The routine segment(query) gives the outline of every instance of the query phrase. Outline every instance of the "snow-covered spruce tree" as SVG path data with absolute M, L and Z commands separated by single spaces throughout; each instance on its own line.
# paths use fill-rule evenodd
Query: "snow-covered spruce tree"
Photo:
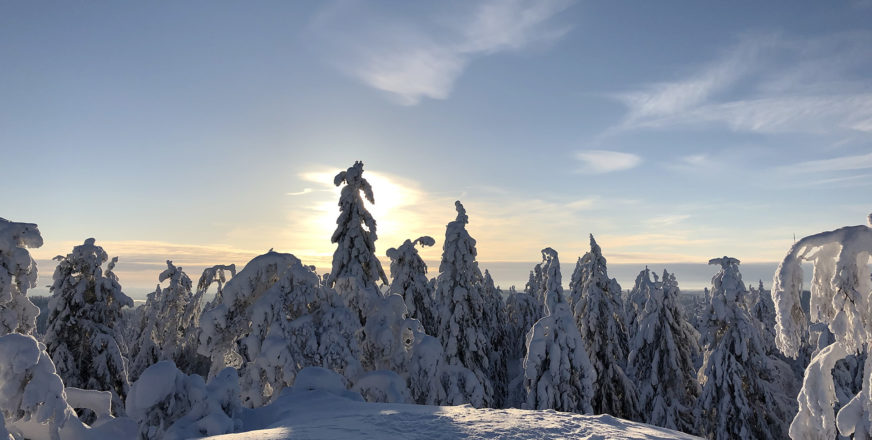
M 699 351 L 698 333 L 686 320 L 678 303 L 679 289 L 675 276 L 664 270 L 662 282 L 652 282 L 647 268 L 638 275 L 634 292 L 645 292 L 644 296 L 637 296 L 643 306 L 637 313 L 637 329 L 630 341 L 630 351 L 628 361 L 628 374 L 635 379 L 640 410 L 646 423 L 690 433 L 696 433 L 696 418 L 694 412 L 697 397 L 700 391 L 693 362 Z
M 94 238 L 89 238 L 81 245 L 74 247 L 72 252 L 65 257 L 55 257 L 59 262 L 53 275 L 52 296 L 49 305 L 48 328 L 44 339 L 49 353 L 65 386 L 92 390 L 111 391 L 113 395 L 113 413 L 123 415 L 123 403 L 128 387 L 127 361 L 123 358 L 116 339 L 118 332 L 113 328 L 121 315 L 122 306 L 133 307 L 133 300 L 123 293 L 117 277 L 112 271 L 117 260 L 117 256 L 109 262 L 105 274 L 101 266 L 109 259 L 102 247 L 95 245 Z M 87 411 L 82 414 L 84 422 L 90 423 L 93 416 Z
M 593 409 L 590 400 L 593 393 L 593 384 L 596 380 L 596 373 L 591 363 L 573 316 L 563 294 L 558 256 L 557 252 L 550 248 L 542 250 L 543 262 L 539 266 L 545 291 L 542 295 L 545 306 L 546 316 L 537 321 L 527 335 L 526 343 L 527 353 L 523 364 L 526 399 L 522 406 L 527 409 L 551 409 L 570 412 L 592 413 Z
M 799 396 L 799 411 L 790 427 L 790 436 L 794 439 L 833 439 L 837 430 L 842 435 L 857 438 L 872 438 L 872 356 L 866 356 L 861 390 L 835 414 L 834 407 L 837 401 L 832 372 L 836 362 L 851 354 L 868 353 L 872 336 L 872 286 L 868 264 L 872 248 L 872 214 L 867 225 L 850 226 L 805 237 L 792 246 L 776 271 L 773 283 L 773 298 L 776 305 L 776 341 L 778 348 L 788 356 L 797 357 L 802 347 L 802 337 L 807 331 L 807 319 L 800 303 L 802 288 L 802 260 L 813 261 L 814 267 L 811 289 L 810 308 L 810 321 L 827 324 L 834 337 L 834 342 L 816 354 L 807 368 Z
M 390 268 L 392 279 L 389 292 L 403 296 L 409 317 L 419 321 L 427 334 L 435 335 L 437 330 L 437 322 L 434 313 L 434 304 L 432 286 L 427 276 L 427 266 L 420 256 L 415 246 L 419 244 L 423 246 L 431 246 L 435 245 L 435 240 L 427 235 L 413 241 L 407 240 L 398 248 L 392 248 L 387 251 L 387 255 L 391 260 Z
M 200 353 L 213 359 L 212 372 L 229 365 L 240 370 L 240 385 L 243 406 L 252 407 L 262 406 L 274 400 L 282 388 L 293 384 L 297 372 L 308 366 L 317 366 L 334 370 L 350 380 L 360 375 L 359 350 L 355 336 L 359 330 L 357 316 L 346 307 L 333 289 L 323 287 L 317 275 L 294 256 L 271 251 L 254 259 L 224 286 L 221 303 L 201 315 Z
M 0 336 L 12 333 L 31 334 L 36 327 L 36 319 L 40 310 L 26 298 L 27 289 L 35 286 L 37 278 L 37 266 L 26 248 L 38 248 L 44 243 L 36 224 L 11 222 L 0 217 Z
M 505 407 L 508 394 L 508 385 L 509 379 L 507 354 L 510 342 L 507 338 L 507 314 L 501 290 L 496 286 L 489 272 L 486 269 L 483 275 L 482 296 L 484 303 L 484 322 L 490 336 L 492 351 L 489 356 L 491 365 L 490 369 L 494 387 L 494 399 L 493 406 L 498 407 Z
M 757 439 L 779 439 L 787 436 L 785 422 L 795 410 L 787 390 L 782 389 L 775 382 L 780 371 L 772 358 L 767 355 L 759 333 L 759 328 L 745 307 L 745 297 L 748 293 L 738 270 L 739 260 L 728 257 L 711 259 L 709 264 L 720 265 L 722 269 L 712 278 L 711 302 L 706 312 L 707 333 L 703 335 L 704 361 L 698 375 L 702 388 L 698 401 L 698 408 L 701 414 L 700 429 L 707 438 L 718 439 L 752 438 Z
M 652 274 L 655 278 L 652 282 L 650 272 L 646 265 L 646 269 L 637 276 L 634 286 L 629 293 L 625 307 L 625 321 L 627 328 L 628 338 L 632 340 L 638 326 L 638 318 L 644 311 L 647 299 L 650 297 L 652 291 L 656 289 L 661 285 L 656 273 Z
M 200 375 L 187 375 L 177 369 L 171 361 L 165 360 L 149 366 L 131 386 L 126 402 L 126 412 L 139 425 L 138 438 L 143 440 L 160 439 L 168 440 L 217 435 L 229 433 L 241 427 L 241 421 L 237 418 L 240 412 L 238 378 L 235 370 L 227 367 L 207 384 Z
M 334 179 L 334 184 L 339 187 L 344 183 L 338 204 L 340 213 L 336 221 L 337 227 L 331 238 L 331 242 L 338 245 L 334 254 L 329 282 L 343 298 L 350 309 L 358 315 L 361 325 L 366 324 L 366 311 L 370 300 L 381 296 L 377 284 L 378 280 L 387 285 L 387 279 L 380 263 L 375 254 L 375 242 L 377 238 L 376 221 L 365 207 L 361 192 L 370 203 L 375 203 L 371 186 L 363 176 L 363 162 L 357 161 L 353 166 L 337 174 Z
M 628 339 L 624 319 L 624 307 L 621 301 L 621 289 L 617 281 L 608 277 L 606 262 L 599 246 L 591 234 L 590 239 L 591 250 L 578 260 L 570 284 L 570 306 L 596 374 L 597 380 L 594 384 L 594 393 L 591 400 L 594 414 L 610 414 L 616 417 L 632 420 L 642 419 L 638 409 L 638 403 L 634 385 L 625 372 L 628 353 Z
M 524 291 L 518 291 L 512 286 L 509 290 L 508 296 L 506 300 L 506 327 L 508 346 L 508 355 L 510 359 L 518 359 L 524 356 L 526 348 L 525 349 L 526 334 L 536 321 L 541 318 L 539 304 L 535 297 Z
M 465 229 L 469 219 L 463 206 L 458 200 L 455 205 L 458 214 L 455 221 L 450 222 L 447 226 L 439 274 L 436 283 L 435 300 L 437 304 L 440 329 L 438 333 L 443 345 L 448 364 L 462 366 L 472 371 L 484 390 L 483 406 L 493 406 L 495 401 L 494 388 L 494 381 L 506 381 L 505 377 L 500 377 L 491 370 L 490 356 L 494 353 L 491 335 L 483 325 L 486 321 L 484 308 L 485 302 L 482 293 L 483 278 L 476 259 L 475 241 Z
M 190 354 L 191 349 L 185 345 L 191 322 L 191 314 L 199 314 L 192 288 L 192 282 L 182 268 L 174 266 L 168 259 L 166 269 L 159 276 L 159 282 L 169 281 L 169 285 L 162 289 L 159 284 L 155 291 L 148 295 L 146 303 L 138 309 L 140 320 L 140 333 L 138 339 L 132 345 L 129 373 L 131 381 L 135 381 L 147 367 L 161 360 L 171 360 L 177 365 L 187 367 L 193 363 L 194 359 L 186 359 L 185 355 Z
M 505 355 L 510 378 L 508 386 L 506 407 L 520 407 L 526 399 L 526 391 L 524 387 L 523 361 L 526 354 L 526 335 L 540 317 L 541 307 L 537 300 L 531 295 L 524 291 L 517 291 L 515 286 L 511 286 L 506 300 L 505 343 Z
M 747 297 L 747 306 L 749 311 L 760 327 L 760 334 L 763 342 L 767 349 L 767 353 L 773 354 L 776 350 L 775 343 L 775 325 L 776 325 L 774 304 L 769 291 L 764 288 L 761 279 L 758 284 L 757 288 L 750 287 Z
M 32 337 L 19 334 L 10 334 L 0 338 L 0 416 L 0 439 L 7 440 L 10 432 L 16 435 L 15 438 L 57 438 L 59 432 L 66 424 L 78 422 L 74 411 L 67 403 L 61 378 L 56 374 L 54 366 L 45 350 L 45 346 Z M 7 433 L 2 437 L 4 421 Z M 28 432 L 21 432 L 21 428 L 25 428 Z
M 528 281 L 525 286 L 524 292 L 533 297 L 539 305 L 538 310 L 538 315 L 537 319 L 545 315 L 544 308 L 544 298 L 545 288 L 543 285 L 543 277 L 541 264 L 537 264 L 530 272 Z
M 386 325 L 390 327 L 406 319 L 405 305 L 401 308 L 389 307 L 383 309 L 384 299 L 377 283 L 387 284 L 387 279 L 375 254 L 376 222 L 366 209 L 361 193 L 370 203 L 374 203 L 372 188 L 363 176 L 363 163 L 358 161 L 350 168 L 337 174 L 333 181 L 336 186 L 345 185 L 342 189 L 339 204 L 340 214 L 336 221 L 337 227 L 331 239 L 337 246 L 334 256 L 329 282 L 344 301 L 347 307 L 358 316 L 360 325 L 358 336 L 361 352 L 360 360 L 365 370 L 374 370 L 384 367 L 384 354 L 394 351 L 399 358 L 402 354 L 398 349 L 403 346 L 402 341 L 385 338 L 389 334 L 397 334 L 392 331 L 383 329 Z M 369 315 L 375 315 L 379 321 L 376 325 L 368 324 Z M 393 316 L 385 316 L 389 312 L 394 312 Z M 402 304 L 403 297 L 398 295 Z

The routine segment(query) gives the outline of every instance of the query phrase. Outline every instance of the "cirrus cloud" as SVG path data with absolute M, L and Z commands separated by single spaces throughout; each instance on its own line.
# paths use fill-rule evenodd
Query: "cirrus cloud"
M 630 169 L 639 165 L 642 161 L 641 157 L 631 153 L 603 150 L 583 150 L 575 153 L 575 158 L 583 163 L 582 167 L 577 171 L 586 174 L 601 174 Z
M 314 20 L 311 29 L 318 39 L 328 44 L 327 56 L 341 70 L 371 87 L 386 92 L 402 105 L 416 105 L 424 98 L 445 99 L 449 96 L 454 84 L 471 62 L 480 57 L 505 52 L 522 50 L 536 43 L 555 41 L 567 33 L 570 27 L 551 24 L 552 19 L 571 5 L 572 0 L 486 0 L 475 4 L 472 11 L 439 9 L 431 12 L 437 19 L 424 21 L 418 17 L 399 14 L 395 11 L 379 11 L 372 4 L 366 7 L 354 2 L 339 3 L 327 8 Z

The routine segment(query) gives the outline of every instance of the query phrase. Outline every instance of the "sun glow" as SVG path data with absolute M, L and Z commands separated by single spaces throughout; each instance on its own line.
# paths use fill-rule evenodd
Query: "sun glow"
M 447 201 L 429 200 L 416 182 L 381 172 L 365 170 L 364 177 L 372 187 L 375 203 L 371 203 L 364 199 L 364 205 L 376 221 L 378 238 L 377 244 L 377 254 L 382 256 L 387 248 L 399 246 L 405 239 L 413 239 L 423 235 L 439 234 L 450 217 L 454 202 Z M 329 240 L 336 228 L 336 220 L 339 214 L 338 202 L 342 187 L 333 186 L 333 178 L 338 171 L 322 171 L 305 173 L 300 176 L 305 182 L 320 185 L 321 191 L 312 191 L 301 197 L 311 197 L 311 209 L 301 212 L 295 206 L 294 215 L 298 222 L 299 233 L 294 238 L 294 249 L 302 254 L 327 257 L 333 253 L 335 246 Z

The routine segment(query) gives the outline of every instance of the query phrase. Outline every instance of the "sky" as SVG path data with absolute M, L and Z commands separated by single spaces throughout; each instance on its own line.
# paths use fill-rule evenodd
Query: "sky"
M 438 262 L 446 224 L 455 218 L 454 200 L 461 200 L 467 209 L 480 263 L 535 263 L 546 245 L 557 249 L 566 264 L 587 251 L 592 233 L 611 264 L 704 263 L 710 258 L 729 254 L 746 262 L 777 262 L 795 238 L 865 221 L 872 203 L 872 1 L 817 2 L 488 0 L 429 2 L 335 1 L 0 2 L 0 151 L 4 200 L 0 218 L 39 224 L 46 245 L 34 251 L 43 281 L 54 270 L 50 259 L 91 237 L 119 260 L 117 273 L 128 290 L 153 287 L 167 258 L 188 269 L 195 280 L 204 265 L 243 263 L 269 249 L 292 253 L 323 271 L 331 262 L 338 195 L 332 176 L 360 159 L 376 196 L 372 211 L 378 223 L 377 251 L 387 271 L 386 250 L 423 235 L 433 235 L 437 245 L 420 250 L 427 261 Z

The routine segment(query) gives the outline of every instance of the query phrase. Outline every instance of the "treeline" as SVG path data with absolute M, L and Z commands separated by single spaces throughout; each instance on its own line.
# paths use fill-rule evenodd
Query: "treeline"
M 476 242 L 465 229 L 470 217 L 458 200 L 456 218 L 447 224 L 438 275 L 432 278 L 416 247 L 433 246 L 437 240 L 424 236 L 388 250 L 390 279 L 375 254 L 377 224 L 363 203 L 376 200 L 359 161 L 335 177 L 334 183 L 342 188 L 336 230 L 330 239 L 336 246 L 330 273 L 320 274 L 291 254 L 269 252 L 255 258 L 239 271 L 232 264 L 207 268 L 196 283 L 170 261 L 158 278 L 161 284 L 134 313 L 123 313 L 131 304 L 113 271 L 116 262 L 91 238 L 60 259 L 53 277 L 45 334 L 41 340 L 0 338 L 0 350 L 35 350 L 37 360 L 18 369 L 31 375 L 15 376 L 24 386 L 35 380 L 33 371 L 58 375 L 65 387 L 105 391 L 115 417 L 130 417 L 138 423 L 140 438 L 221 434 L 238 429 L 239 408 L 269 405 L 306 367 L 319 367 L 339 374 L 348 389 L 369 401 L 442 405 L 471 404 L 477 407 L 547 409 L 614 416 L 714 438 L 787 438 L 789 421 L 797 414 L 797 395 L 804 366 L 827 345 L 819 341 L 834 337 L 825 326 L 808 332 L 791 346 L 795 361 L 782 355 L 779 330 L 787 325 L 763 284 L 747 290 L 734 257 L 711 259 L 717 269 L 695 329 L 679 304 L 680 289 L 675 274 L 642 270 L 627 295 L 608 273 L 606 258 L 592 235 L 589 250 L 578 259 L 565 292 L 557 250 L 545 248 L 523 291 L 502 292 L 476 262 Z M 36 265 L 25 249 L 43 245 L 35 224 L 0 222 L 0 313 L 1 334 L 33 335 L 37 310 L 24 296 L 36 279 Z M 14 397 L 0 394 L 0 403 L 7 427 L 41 414 L 41 422 L 76 419 L 87 425 L 109 415 L 92 404 L 76 410 L 60 398 L 47 418 L 45 408 L 9 404 Z M 860 344 L 835 366 L 843 379 L 835 388 L 846 396 L 861 395 L 865 345 Z M 807 310 L 791 314 L 808 328 Z

